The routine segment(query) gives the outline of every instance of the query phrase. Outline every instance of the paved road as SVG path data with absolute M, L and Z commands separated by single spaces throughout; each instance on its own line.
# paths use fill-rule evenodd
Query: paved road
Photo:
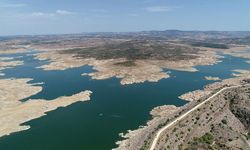
M 236 85 L 238 86 L 225 87 L 220 90 L 202 102 L 191 109 L 182 115 L 178 117 L 174 120 L 159 130 L 156 135 L 154 139 L 152 144 L 151 145 L 150 150 L 154 150 L 157 144 L 157 142 L 162 133 L 163 132 L 171 126 L 176 123 L 180 120 L 182 119 L 197 109 L 203 105 L 207 102 L 209 101 L 222 92 L 226 90 L 235 88 L 245 86 L 247 85 Z

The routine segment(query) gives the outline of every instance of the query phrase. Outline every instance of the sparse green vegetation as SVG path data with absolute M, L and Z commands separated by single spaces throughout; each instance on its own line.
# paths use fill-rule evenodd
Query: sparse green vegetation
M 248 132 L 246 136 L 247 138 L 248 141 L 250 138 L 250 132 Z
M 115 43 L 107 43 L 103 45 L 94 47 L 82 48 L 78 48 L 66 50 L 65 50 L 60 53 L 65 53 L 76 54 L 76 57 L 87 58 L 95 58 L 99 60 L 125 58 L 130 61 L 141 59 L 162 60 L 187 60 L 197 58 L 197 56 L 189 54 L 196 54 L 200 50 L 199 49 L 186 46 L 179 45 L 162 42 L 154 40 L 129 40 L 131 41 L 127 41 Z M 133 63 L 129 62 L 125 62 L 126 65 L 133 65 Z
M 183 150 L 183 144 L 179 144 L 181 145 L 178 145 L 178 150 Z
M 133 61 L 129 60 L 127 61 L 116 63 L 114 64 L 117 65 L 128 67 L 136 66 L 136 63 Z
M 224 124 L 227 124 L 227 120 L 225 119 L 224 118 L 221 122 Z
M 224 49 L 228 49 L 229 47 L 227 45 L 223 44 L 214 43 L 200 42 L 194 42 L 196 43 L 192 43 L 191 45 L 197 47 L 204 47 L 213 48 Z
M 202 143 L 211 144 L 213 143 L 214 139 L 213 135 L 209 133 L 204 134 L 202 137 L 201 137 L 197 139 L 196 140 Z
M 175 128 L 174 127 L 173 132 L 176 132 L 177 130 L 177 128 Z

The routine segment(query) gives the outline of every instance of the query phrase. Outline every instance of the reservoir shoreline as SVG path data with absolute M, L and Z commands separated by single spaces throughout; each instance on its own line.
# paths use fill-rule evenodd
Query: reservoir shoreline
M 163 80 L 157 83 L 157 84 L 161 83 L 160 85 L 164 83 L 165 84 L 169 83 L 166 81 L 170 80 L 172 80 L 176 77 L 173 77 L 177 74 L 175 73 L 180 74 L 178 73 L 182 74 L 182 73 L 186 74 L 185 72 L 179 72 L 171 71 L 171 73 L 169 73 L 173 76 L 172 77 L 165 80 Z M 134 87 L 145 85 L 151 85 L 148 83 L 144 83 L 142 84 L 130 85 L 127 87 L 126 85 L 125 88 Z M 106 81 L 112 82 L 110 81 L 114 82 L 118 82 L 119 84 L 119 80 L 117 79 L 116 79 L 113 81 L 112 81 L 114 79 L 108 80 Z M 85 78 L 89 80 L 89 77 L 84 77 L 80 75 L 84 72 L 78 71 L 81 72 L 79 75 L 81 78 Z M 66 70 L 64 71 L 69 72 L 71 70 L 75 70 L 73 69 L 68 69 L 70 70 Z M 12 70 L 14 69 L 15 71 L 15 68 L 10 68 L 6 70 Z M 104 79 L 103 81 L 101 81 L 99 82 L 107 83 Z M 4 71 L 7 75 L 6 78 L 7 78 L 9 73 Z M 214 82 L 212 81 L 205 81 L 204 82 L 208 83 L 210 82 Z M 202 80 L 205 80 L 203 74 L 202 76 Z M 36 83 L 36 80 L 40 82 L 44 82 L 42 81 L 40 81 L 36 79 L 35 81 Z M 22 132 L 21 133 L 20 135 L 26 134 Z M 18 68 L 22 68 L 22 66 L 18 66 L 20 67 L 16 67 Z M 191 73 L 187 72 L 187 74 L 194 74 L 192 73 Z M 166 103 L 166 100 L 164 103 L 162 100 L 162 104 Z M 104 114 L 105 117 L 105 113 L 101 112 L 100 113 Z M 32 128 L 29 130 L 33 132 Z M 48 113 L 50 114 L 54 114 L 53 111 L 52 113 Z M 46 116 L 45 118 L 49 118 L 49 115 L 48 117 Z M 165 97 L 170 97 L 166 95 Z M 92 91 L 95 93 L 95 90 Z M 124 116 L 122 115 L 117 115 L 120 116 Z M 44 120 L 42 119 L 37 119 L 40 120 Z M 214 66 L 210 66 L 208 67 L 212 67 Z M 45 82 L 45 84 L 47 83 L 49 82 Z M 140 124 L 142 123 L 138 123 L 138 125 Z M 119 132 L 120 133 L 119 131 L 117 134 L 117 136 Z M 68 109 L 66 108 L 65 108 L 66 110 Z M 37 118 L 36 120 L 34 122 L 36 122 Z M 24 64 L 25 66 L 25 61 Z M 147 109 L 150 110 L 152 109 Z M 132 127 L 135 128 L 137 127 Z M 0 146 L 1 148 L 1 143 Z M 40 70 L 39 68 L 38 70 Z M 198 70 L 200 70 L 199 68 Z M 64 72 L 63 70 L 62 72 Z M 215 76 L 214 74 L 213 76 Z M 188 91 L 187 89 L 186 91 Z M 34 121 L 30 121 L 32 122 Z M 202 72 L 202 69 L 201 70 Z M 178 78 L 178 75 L 177 76 Z M 184 83 L 184 80 L 183 81 Z

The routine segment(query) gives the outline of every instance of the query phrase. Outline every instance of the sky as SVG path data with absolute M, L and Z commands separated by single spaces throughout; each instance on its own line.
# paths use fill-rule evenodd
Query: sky
M 7 35 L 26 35 L 49 34 L 65 34 L 72 33 L 95 32 L 129 32 L 136 31 L 159 30 L 177 29 L 180 30 L 212 30 L 235 31 L 250 31 L 250 0 L 0 0 L 0 36 Z

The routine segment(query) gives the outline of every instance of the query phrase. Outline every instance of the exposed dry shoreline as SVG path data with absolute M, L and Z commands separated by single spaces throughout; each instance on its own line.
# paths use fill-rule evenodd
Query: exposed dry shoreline
M 23 53 L 30 52 L 25 48 L 13 48 L 15 49 L 11 48 L 7 48 L 9 49 L 1 50 L 0 49 L 0 54 L 14 54 Z
M 29 52 L 29 45 L 23 45 L 17 44 L 20 42 L 18 41 L 14 41 L 10 40 L 10 41 L 3 42 L 2 40 L 0 43 L 0 55 L 5 54 L 16 54 Z
M 58 51 L 47 52 L 47 51 L 43 53 L 35 54 L 35 58 L 41 60 L 49 60 L 52 62 L 47 65 L 41 66 L 44 70 L 64 70 L 68 68 L 72 68 L 87 65 L 93 66 L 93 68 L 97 71 L 86 75 L 90 75 L 92 79 L 99 79 L 97 80 L 105 79 L 113 77 L 121 78 L 121 84 L 125 85 L 126 84 L 141 83 L 147 81 L 152 82 L 156 82 L 161 79 L 168 78 L 170 75 L 163 71 L 163 69 L 170 69 L 184 71 L 188 71 L 193 72 L 198 70 L 193 67 L 199 65 L 212 65 L 219 62 L 219 56 L 215 52 L 209 51 L 203 51 L 198 54 L 198 58 L 189 60 L 170 61 L 166 60 L 135 60 L 135 66 L 127 66 L 115 65 L 127 60 L 122 58 L 116 59 L 99 60 L 92 58 L 84 59 L 75 57 L 75 55 L 69 54 L 62 54 Z
M 237 70 L 233 70 L 234 72 L 238 72 L 236 73 L 232 74 L 237 77 L 246 77 L 250 75 L 250 70 L 246 70 L 238 69 Z
M 4 72 L 3 74 L 2 71 L 6 69 L 13 68 L 13 67 L 23 65 L 23 63 L 25 62 L 21 61 L 14 60 L 14 57 L 0 57 L 0 76 L 5 76 Z
M 12 68 L 19 65 L 23 65 L 23 61 L 0 61 L 0 69 L 2 70 L 8 68 Z
M 86 65 L 94 66 L 92 67 L 97 71 L 89 74 L 83 73 L 83 75 L 87 75 L 94 79 L 100 80 L 109 78 L 113 77 L 120 78 L 122 85 L 128 84 L 141 83 L 147 81 L 152 82 L 156 82 L 162 79 L 170 77 L 168 73 L 163 71 L 163 69 L 170 69 L 182 71 L 188 71 L 193 72 L 198 70 L 193 67 L 200 65 L 211 65 L 215 64 L 219 62 L 221 57 L 217 53 L 218 51 L 226 54 L 247 53 L 244 51 L 250 47 L 244 46 L 234 45 L 234 46 L 224 50 L 220 50 L 212 48 L 198 47 L 201 51 L 197 54 L 194 55 L 199 56 L 195 59 L 183 60 L 177 60 L 173 61 L 167 60 L 149 60 L 151 59 L 143 60 L 137 59 L 139 60 L 134 61 L 134 66 L 129 66 L 115 65 L 128 61 L 124 58 L 110 59 L 101 60 L 93 58 L 80 58 L 74 54 L 70 54 L 60 53 L 66 48 L 60 49 L 53 49 L 44 51 L 43 53 L 35 54 L 35 58 L 41 60 L 50 60 L 51 62 L 49 64 L 39 67 L 45 70 L 64 70 L 70 68 L 78 67 Z M 219 80 L 219 78 L 207 77 L 208 80 Z M 185 46 L 190 48 L 191 47 L 183 44 L 180 46 Z M 35 48 L 45 49 L 41 47 L 37 47 Z M 241 55 L 237 55 L 237 57 L 241 57 Z
M 205 77 L 206 80 L 215 81 L 222 80 L 218 77 L 206 76 Z
M 46 112 L 54 110 L 60 107 L 65 107 L 73 103 L 81 101 L 85 101 L 90 100 L 91 91 L 84 91 L 74 95 L 70 96 L 63 96 L 50 101 L 42 99 L 28 100 L 22 103 L 20 100 L 33 95 L 41 91 L 42 87 L 36 84 L 27 83 L 33 79 L 1 79 L 0 82 L 1 85 L 5 85 L 0 87 L 0 137 L 2 136 L 11 134 L 11 133 L 29 129 L 30 127 L 26 125 L 20 125 L 26 122 L 40 117 L 46 115 Z
M 186 110 L 188 110 L 194 106 L 199 101 L 206 98 L 207 96 L 212 94 L 215 91 L 217 91 L 223 87 L 226 86 L 240 85 L 245 80 L 249 80 L 250 74 L 250 73 L 245 71 L 241 71 L 239 77 L 222 80 L 221 82 L 216 82 L 212 84 L 205 86 L 203 90 L 198 90 L 181 95 L 180 98 L 184 99 L 185 100 L 191 101 L 191 102 L 181 107 L 169 106 L 161 106 L 154 108 L 151 112 L 152 117 L 153 115 L 153 119 L 148 121 L 147 125 L 143 126 L 138 129 L 133 131 L 129 130 L 129 132 L 125 134 L 120 134 L 126 139 L 117 142 L 118 148 L 114 149 L 121 150 L 136 150 L 141 148 L 145 146 L 149 146 L 150 143 L 145 143 L 145 141 L 150 141 L 153 137 L 153 136 L 157 129 L 161 128 L 161 125 L 168 121 L 172 119 L 177 115 L 181 113 Z
M 203 90 L 197 90 L 189 92 L 184 94 L 179 97 L 180 98 L 184 100 L 191 101 L 196 101 L 203 97 L 212 93 L 213 91 L 226 85 L 230 86 L 235 85 L 239 85 L 242 80 L 247 79 L 250 77 L 250 71 L 248 70 L 233 70 L 239 74 L 235 74 L 233 75 L 239 78 L 231 78 L 223 80 L 221 81 L 223 82 L 216 82 L 212 84 L 206 85 Z
M 223 52 L 223 53 L 237 57 L 248 59 L 250 59 L 250 53 L 246 51 L 249 50 L 250 50 L 250 46 L 243 46 L 241 47 L 237 47 L 228 49 L 224 51 Z
M 117 141 L 116 144 L 120 146 L 119 147 L 114 149 L 117 150 L 136 150 L 140 149 L 144 142 L 148 137 L 148 135 L 152 132 L 154 132 L 155 128 L 160 124 L 164 122 L 166 118 L 170 117 L 175 112 L 179 110 L 179 108 L 173 105 L 163 105 L 165 106 L 160 106 L 155 108 L 151 111 L 151 115 L 153 115 L 153 119 L 149 121 L 148 121 L 146 126 L 140 126 L 140 128 L 136 130 L 127 130 L 129 131 L 125 134 L 121 133 L 120 136 L 124 138 L 126 138 L 125 139 L 121 141 Z
M 198 58 L 187 60 L 172 61 L 162 60 L 137 60 L 134 62 L 137 66 L 126 66 L 114 65 L 128 60 L 122 58 L 116 59 L 98 60 L 94 58 L 83 59 L 71 54 L 61 54 L 59 49 L 51 51 L 45 51 L 42 53 L 35 54 L 35 58 L 41 60 L 47 60 L 51 61 L 49 64 L 39 67 L 45 70 L 64 70 L 69 68 L 80 67 L 86 65 L 92 66 L 97 71 L 89 74 L 84 73 L 81 75 L 87 75 L 94 79 L 100 80 L 115 77 L 120 78 L 123 85 L 127 84 L 140 83 L 147 81 L 152 82 L 156 82 L 162 79 L 169 77 L 169 73 L 163 72 L 163 69 L 169 69 L 185 71 L 197 71 L 194 67 L 198 65 L 212 65 L 218 63 L 220 56 L 217 55 L 215 49 L 207 49 L 198 54 Z M 20 100 L 40 92 L 42 87 L 33 85 L 26 83 L 32 79 L 16 79 L 12 80 L 9 79 L 5 80 L 0 80 L 5 87 L 0 87 L 0 93 L 5 96 L 0 98 L 0 137 L 15 132 L 28 129 L 30 126 L 20 126 L 20 124 L 39 117 L 43 116 L 46 112 L 54 110 L 58 108 L 67 106 L 75 102 L 89 100 L 91 91 L 86 91 L 70 96 L 57 98 L 57 99 L 49 101 L 43 100 L 29 100 L 23 103 Z M 227 85 L 238 85 L 244 79 L 250 75 L 245 71 L 237 71 L 244 74 L 237 74 L 238 78 L 229 79 L 206 86 L 203 90 L 199 90 L 187 93 L 179 97 L 191 102 L 188 105 L 178 108 L 174 106 L 163 106 L 157 107 L 151 111 L 153 119 L 148 122 L 146 126 L 134 131 L 130 131 L 126 135 L 120 134 L 127 139 L 116 143 L 120 145 L 118 149 L 139 149 L 144 144 L 143 142 L 154 134 L 156 128 L 158 128 L 165 123 L 167 119 L 172 118 L 183 110 L 189 108 L 199 100 L 207 96 L 216 90 Z M 232 55 L 237 57 L 250 58 L 245 51 L 246 47 L 235 48 L 235 47 L 228 50 L 222 50 L 223 53 Z M 11 58 L 3 58 L 0 61 L 0 71 L 7 68 L 22 65 L 23 61 L 4 61 L 7 60 L 11 60 Z M 22 48 L 13 50 L 6 52 L 0 51 L 0 54 L 10 53 L 27 52 Z M 214 77 L 207 77 L 207 79 L 212 80 L 219 79 Z M 39 47 L 42 49 L 47 47 Z

